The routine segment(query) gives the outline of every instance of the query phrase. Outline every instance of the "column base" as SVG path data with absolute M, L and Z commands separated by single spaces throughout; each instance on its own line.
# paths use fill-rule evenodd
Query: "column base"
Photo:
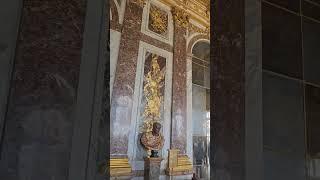
M 187 155 L 178 155 L 179 151 L 180 150 L 173 149 L 171 150 L 169 150 L 169 159 L 168 168 L 166 169 L 166 173 L 168 176 L 172 176 L 187 175 L 193 174 L 193 167 L 192 163 Z
M 149 157 L 151 158 L 145 158 L 144 176 L 144 179 L 147 180 L 159 180 L 160 178 L 160 169 L 162 158 L 155 158 Z

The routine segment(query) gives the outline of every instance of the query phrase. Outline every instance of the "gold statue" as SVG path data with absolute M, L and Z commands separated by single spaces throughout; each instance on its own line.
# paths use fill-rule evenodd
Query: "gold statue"
M 147 150 L 149 157 L 151 152 L 151 157 L 158 157 L 157 153 L 158 153 L 159 150 L 161 150 L 164 144 L 164 139 L 160 132 L 161 126 L 161 124 L 156 122 L 153 124 L 153 128 L 151 132 L 147 132 L 142 134 L 140 141 L 142 145 L 142 146 Z

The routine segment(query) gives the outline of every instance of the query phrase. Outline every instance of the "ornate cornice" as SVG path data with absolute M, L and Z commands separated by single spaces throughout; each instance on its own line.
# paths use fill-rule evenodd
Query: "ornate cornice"
M 206 27 L 209 27 L 210 25 L 210 1 L 208 0 L 158 0 L 165 4 L 169 6 L 179 8 L 185 10 L 185 11 L 189 16 L 189 18 L 197 22 Z
M 202 28 L 198 27 L 195 25 L 191 23 L 189 23 L 188 29 L 190 30 L 188 31 L 196 32 L 202 34 L 206 34 L 210 36 L 210 26 L 205 28 Z

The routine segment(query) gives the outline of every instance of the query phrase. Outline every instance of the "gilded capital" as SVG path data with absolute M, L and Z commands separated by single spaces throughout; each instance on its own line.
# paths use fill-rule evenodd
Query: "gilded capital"
M 174 7 L 172 10 L 172 14 L 175 22 L 176 24 L 182 27 L 187 28 L 189 24 L 189 14 L 184 10 L 178 7 Z
M 138 5 L 141 7 L 144 7 L 145 3 L 146 5 L 146 0 L 130 0 L 130 2 Z

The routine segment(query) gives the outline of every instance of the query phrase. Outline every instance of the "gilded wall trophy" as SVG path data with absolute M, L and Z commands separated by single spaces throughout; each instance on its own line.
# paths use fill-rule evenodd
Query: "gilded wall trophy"
M 140 139 L 141 144 L 147 152 L 149 157 L 158 157 L 157 152 L 162 149 L 164 143 L 164 139 L 160 132 L 161 128 L 160 120 L 161 114 L 161 106 L 163 101 L 163 97 L 161 95 L 161 91 L 162 85 L 164 78 L 164 73 L 160 69 L 158 62 L 158 55 L 152 55 L 151 69 L 145 77 L 144 94 L 146 98 L 146 106 L 144 110 L 144 115 L 143 113 L 144 120 L 142 128 L 142 135 Z

